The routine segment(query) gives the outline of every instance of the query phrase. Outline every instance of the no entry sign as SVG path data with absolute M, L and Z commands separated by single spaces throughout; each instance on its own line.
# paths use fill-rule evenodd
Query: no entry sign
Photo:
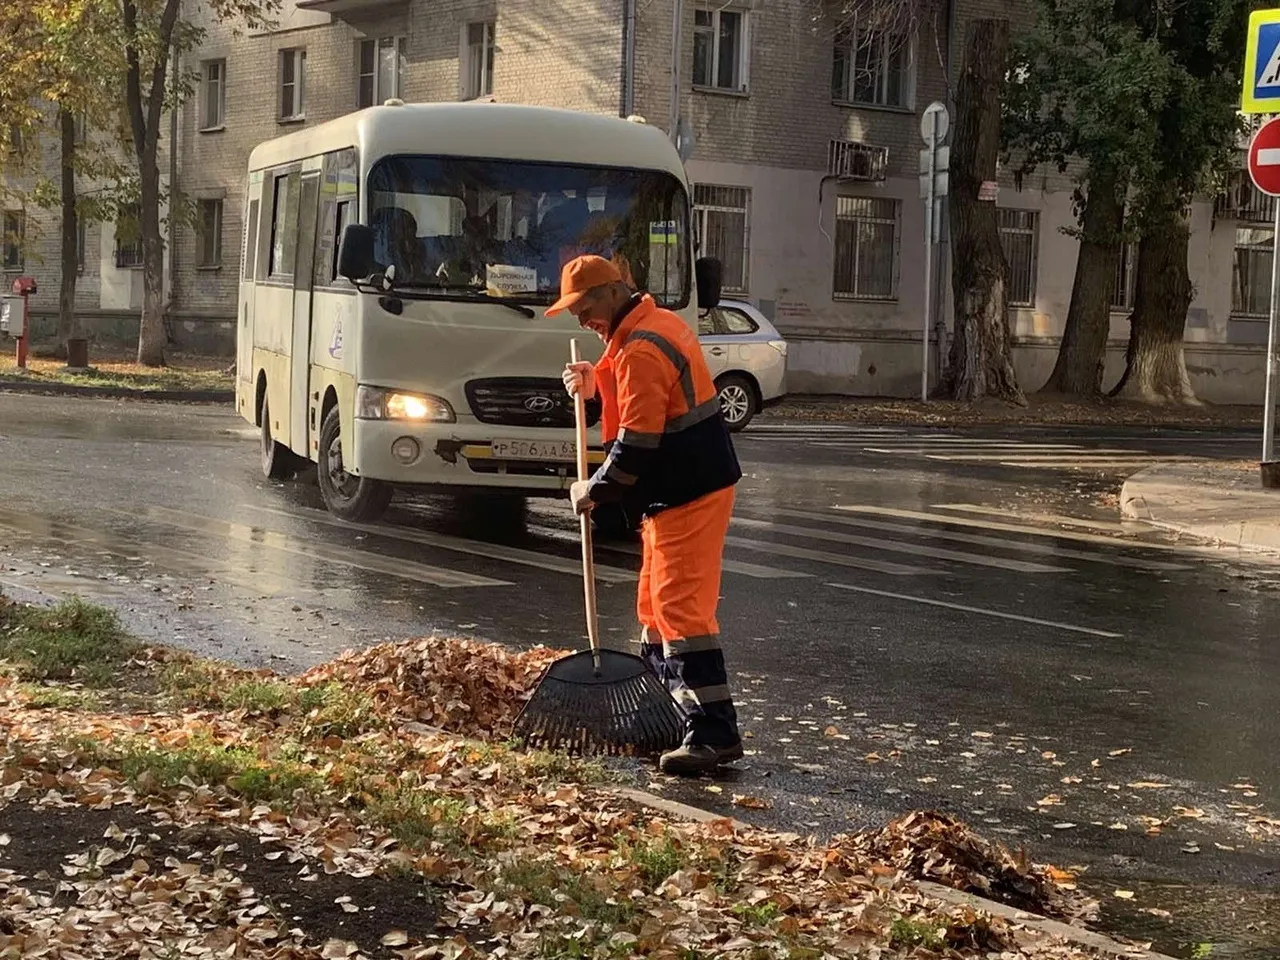
M 1270 196 L 1280 196 L 1280 116 L 1267 121 L 1259 130 L 1250 145 L 1248 164 L 1251 178 L 1259 190 Z

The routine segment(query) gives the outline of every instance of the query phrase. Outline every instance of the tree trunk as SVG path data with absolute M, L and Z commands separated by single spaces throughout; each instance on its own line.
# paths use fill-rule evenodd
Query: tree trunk
M 1144 233 L 1139 245 L 1134 309 L 1124 375 L 1112 392 L 1113 396 L 1153 403 L 1174 403 L 1200 405 L 1191 386 L 1185 362 L 1183 339 L 1187 313 L 1194 295 L 1188 267 L 1190 227 L 1183 204 L 1171 198 L 1155 210 L 1144 225 Z
M 1110 324 L 1111 304 L 1115 294 L 1116 274 L 1121 252 L 1126 184 L 1113 170 L 1095 170 L 1091 172 L 1083 218 L 1082 231 L 1068 316 L 1054 369 L 1042 391 L 1095 399 L 1101 396 Z
M 153 151 L 149 165 L 144 161 L 141 171 L 139 222 L 143 259 L 143 276 L 144 298 L 139 333 L 137 361 L 141 365 L 157 367 L 165 365 L 164 351 L 166 344 L 164 320 L 163 271 L 164 242 L 160 229 L 159 202 L 159 172 Z
M 77 204 L 75 172 L 76 136 L 75 116 L 63 106 L 58 115 L 60 131 L 61 255 L 61 279 L 59 295 L 59 334 L 56 357 L 66 360 L 68 353 L 67 341 L 79 335 L 75 307 L 75 296 L 79 266 Z
M 965 60 L 956 95 L 957 113 L 951 152 L 950 185 L 951 194 L 952 278 L 955 317 L 949 367 L 939 393 L 961 401 L 991 396 L 1026 405 L 1013 367 L 1007 305 L 1009 269 L 1001 246 L 995 202 L 978 198 L 982 183 L 996 181 L 1000 142 L 1003 89 L 1010 50 L 1009 23 L 1000 19 L 972 20 L 966 31 Z
M 154 40 L 148 41 L 139 34 L 137 0 L 121 0 L 121 12 L 125 36 L 126 70 L 126 103 L 133 143 L 139 167 L 140 193 L 139 223 L 143 254 L 144 302 L 140 325 L 137 360 L 145 366 L 163 366 L 166 337 L 164 318 L 164 242 L 160 229 L 160 175 L 157 161 L 159 133 L 167 83 L 167 73 L 174 32 L 180 7 L 180 0 L 164 0 Z M 145 91 L 143 87 L 143 54 L 149 55 L 149 74 Z

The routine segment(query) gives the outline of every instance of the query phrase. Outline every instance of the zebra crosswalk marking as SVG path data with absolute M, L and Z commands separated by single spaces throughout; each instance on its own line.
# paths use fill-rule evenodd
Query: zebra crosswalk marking
M 998 548 L 1060 559 L 1077 560 L 1107 565 L 1161 572 L 1189 569 L 1188 565 L 1105 553 L 1072 549 L 1049 544 L 971 534 L 937 528 L 928 528 L 871 519 L 854 515 L 836 516 L 826 513 L 793 509 L 778 509 L 778 515 L 799 519 L 853 526 L 893 533 L 906 533 L 932 539 Z M 1125 547 L 1134 545 L 1132 541 L 1113 539 L 1112 546 Z M 958 518 L 940 517 L 938 522 L 951 522 Z M 1040 531 L 1041 536 L 1053 536 L 1053 531 Z M 976 524 L 981 529 L 988 529 L 987 524 Z
M 1017 533 L 1085 543 L 1104 544 L 1111 547 L 1126 546 L 1165 552 L 1187 552 L 1187 548 L 1168 544 L 1146 541 L 1125 541 L 1112 537 L 1068 531 L 1047 531 L 1038 527 L 1008 523 L 980 521 L 967 518 L 901 509 L 862 505 L 838 505 L 833 508 L 838 511 L 926 521 L 935 523 L 1013 533 Z
M 944 549 L 899 541 L 857 536 L 841 532 L 782 524 L 743 517 L 734 519 L 734 525 L 744 528 L 773 532 L 782 535 L 867 547 L 874 549 L 1007 570 L 1022 573 L 1037 574 L 1070 572 L 1070 568 Z
M 1068 527 L 1076 527 L 1130 534 L 1143 528 L 1134 521 L 1122 522 L 1090 520 L 1074 517 L 1036 512 L 1028 513 L 1019 511 L 1016 517 L 1034 522 L 1055 524 Z M 956 504 L 932 504 L 933 509 L 1002 517 L 1010 517 L 1010 512 L 1006 509 L 974 504 L 954 503 Z
M 742 549 L 807 560 L 833 565 L 873 571 L 895 576 L 910 576 L 940 573 L 941 571 L 882 561 L 813 550 L 780 543 L 756 541 L 728 535 L 725 544 Z

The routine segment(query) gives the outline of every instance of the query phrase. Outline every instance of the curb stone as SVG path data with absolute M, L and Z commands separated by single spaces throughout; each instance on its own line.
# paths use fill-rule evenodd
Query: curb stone
M 922 893 L 957 906 L 963 906 L 1014 922 L 1024 927 L 1124 960 L 1175 960 L 1175 958 L 1143 948 L 1130 946 L 1099 933 L 1034 914 L 991 900 L 928 881 L 916 881 L 916 886 Z M 737 829 L 751 828 L 747 823 L 633 788 L 615 787 L 608 790 L 613 795 L 667 815 L 699 823 L 727 821 Z
M 234 390 L 171 390 L 163 389 L 153 390 L 119 387 L 99 387 L 82 385 L 0 380 L 0 393 L 12 393 L 105 399 L 147 400 L 161 402 L 178 402 L 208 404 L 234 403 L 235 395 Z

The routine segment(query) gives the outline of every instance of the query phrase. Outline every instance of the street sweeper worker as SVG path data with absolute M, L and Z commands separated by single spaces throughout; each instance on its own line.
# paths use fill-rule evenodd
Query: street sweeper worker
M 590 254 L 570 261 L 562 270 L 560 298 L 546 311 L 549 316 L 566 309 L 607 344 L 600 362 L 568 364 L 563 379 L 568 392 L 588 400 L 599 396 L 606 460 L 588 481 L 573 484 L 570 495 L 575 512 L 581 515 L 597 504 L 618 503 L 642 519 L 643 558 L 636 610 L 642 629 L 640 654 L 665 682 L 687 718 L 683 744 L 659 758 L 662 771 L 679 775 L 698 775 L 744 756 L 719 636 L 717 617 L 723 550 L 741 470 L 721 410 L 717 392 L 696 336 L 677 314 L 659 307 L 648 293 L 632 292 L 615 263 Z

